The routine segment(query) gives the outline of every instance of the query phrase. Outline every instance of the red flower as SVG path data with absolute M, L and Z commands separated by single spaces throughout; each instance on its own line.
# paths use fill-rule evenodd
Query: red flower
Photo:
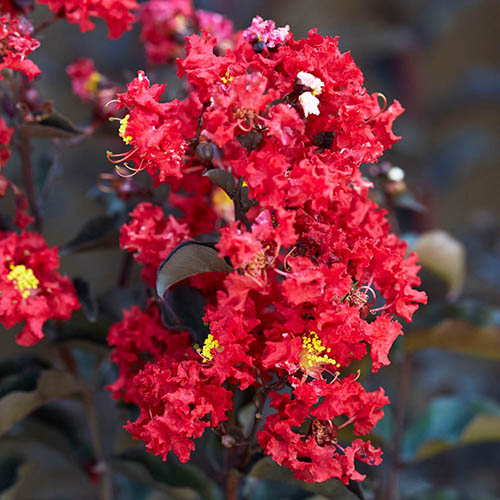
M 47 4 L 50 10 L 55 13 L 63 12 L 67 20 L 71 23 L 78 24 L 82 32 L 93 30 L 95 25 L 89 18 L 101 18 L 105 20 L 109 30 L 109 38 L 119 38 L 125 31 L 130 30 L 134 21 L 134 16 L 131 11 L 137 10 L 139 6 L 135 0 L 38 0 L 42 4 Z
M 24 320 L 25 325 L 22 331 L 17 335 L 16 340 L 20 345 L 29 346 L 34 344 L 43 338 L 42 326 L 49 319 L 67 320 L 73 311 L 79 308 L 79 304 L 72 282 L 58 273 L 59 259 L 56 249 L 49 249 L 41 235 L 33 233 L 24 232 L 19 235 L 12 233 L 0 233 L 0 259 L 2 263 L 0 275 L 0 320 L 7 329 Z
M 189 239 L 189 231 L 186 225 L 178 222 L 172 215 L 165 217 L 161 207 L 146 203 L 140 203 L 130 214 L 132 219 L 130 223 L 122 226 L 121 231 L 120 244 L 123 249 L 131 252 L 135 252 L 134 257 L 137 261 L 145 265 L 142 274 L 144 280 L 153 286 L 156 280 L 156 275 L 158 267 L 161 263 L 177 245 Z
M 93 98 L 97 91 L 99 83 L 102 77 L 96 70 L 93 60 L 88 58 L 80 58 L 71 65 L 68 66 L 66 70 L 71 80 L 73 91 L 76 94 L 85 101 Z
M 141 40 L 145 45 L 147 58 L 152 62 L 157 64 L 161 64 L 180 55 L 183 47 L 183 38 L 191 28 L 192 20 L 194 13 L 194 9 L 191 0 L 150 0 L 142 5 L 138 22 L 142 25 Z
M 194 11 L 192 0 L 150 0 L 141 7 L 139 21 L 142 26 L 141 39 L 144 43 L 148 60 L 155 64 L 162 64 L 182 55 L 184 47 L 184 37 L 195 31 L 206 30 L 218 38 L 218 49 L 223 52 L 231 47 L 234 36 L 232 23 L 227 19 L 219 14 L 201 10 Z
M 127 92 L 117 95 L 118 109 L 127 108 L 129 112 L 121 121 L 119 133 L 125 143 L 131 145 L 132 149 L 126 153 L 118 154 L 108 153 L 108 158 L 117 165 L 121 164 L 131 170 L 133 174 L 145 169 L 154 177 L 157 184 L 175 178 L 182 177 L 183 156 L 187 148 L 187 138 L 195 134 L 196 124 L 189 124 L 187 128 L 182 120 L 186 110 L 183 108 L 199 109 L 199 104 L 189 101 L 180 102 L 176 100 L 168 103 L 160 103 L 159 100 L 166 85 L 150 84 L 143 71 L 139 71 L 137 78 L 127 85 Z M 129 168 L 126 162 L 132 162 L 136 165 Z
M 258 434 L 259 445 L 279 464 L 284 464 L 292 470 L 297 479 L 309 482 L 322 482 L 332 478 L 338 478 L 347 484 L 351 480 L 361 480 L 365 477 L 354 469 L 354 458 L 373 465 L 379 465 L 381 452 L 377 449 L 359 439 L 354 440 L 351 445 L 344 448 L 338 442 L 337 438 L 339 429 L 352 425 L 354 434 L 365 434 L 371 431 L 383 415 L 381 407 L 389 402 L 382 390 L 371 393 L 365 392 L 361 385 L 349 378 L 328 384 L 323 380 L 314 380 L 302 384 L 292 379 L 292 394 L 271 392 L 271 406 L 277 411 L 266 418 L 263 428 Z M 342 424 L 332 423 L 339 416 L 346 416 Z M 296 430 L 308 426 L 308 430 L 305 435 Z
M 10 16 L 9 14 L 0 16 L 0 43 L 1 47 L 0 52 L 1 57 L 0 68 L 0 79 L 2 79 L 1 70 L 6 68 L 23 72 L 30 80 L 42 72 L 37 65 L 27 58 L 29 54 L 39 47 L 40 43 L 29 35 L 33 32 L 33 26 L 24 17 Z
M 199 361 L 183 361 L 174 364 L 167 359 L 163 359 L 157 363 L 148 365 L 134 380 L 138 390 L 138 397 L 141 413 L 136 421 L 125 426 L 135 438 L 143 440 L 148 451 L 161 456 L 165 459 L 168 452 L 172 449 L 181 462 L 187 462 L 194 447 L 193 439 L 200 437 L 208 427 L 215 427 L 228 418 L 226 413 L 231 407 L 231 393 L 223 387 L 217 379 L 210 376 Z
M 162 359 L 175 363 L 197 356 L 190 346 L 190 335 L 186 332 L 175 332 L 164 327 L 161 321 L 159 308 L 151 302 L 144 314 L 138 307 L 134 307 L 129 311 L 123 311 L 123 320 L 113 325 L 108 334 L 108 344 L 114 348 L 109 359 L 117 364 L 119 373 L 116 381 L 108 387 L 115 399 L 122 399 L 128 402 L 138 402 L 137 387 L 133 382 L 134 377 L 142 370 L 148 362 L 156 362 Z

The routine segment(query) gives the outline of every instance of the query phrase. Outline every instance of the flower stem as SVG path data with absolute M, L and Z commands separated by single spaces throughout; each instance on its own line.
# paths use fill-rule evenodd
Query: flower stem
M 99 426 L 99 417 L 96 406 L 95 399 L 95 390 L 102 360 L 96 362 L 96 364 L 90 385 L 84 392 L 84 402 L 91 438 L 93 451 L 96 462 L 96 471 L 100 478 L 99 485 L 100 488 L 99 495 L 100 500 L 113 500 L 111 472 L 107 463 L 103 448 Z
M 400 475 L 404 464 L 400 454 L 405 423 L 406 415 L 406 408 L 411 385 L 411 377 L 412 361 L 410 355 L 406 354 L 400 365 L 400 374 L 398 388 L 397 392 L 398 396 L 395 419 L 395 429 L 393 442 L 392 459 L 391 467 L 387 484 L 387 491 L 383 498 L 390 500 L 400 500 Z
M 52 25 L 53 24 L 59 19 L 61 18 L 61 16 L 59 12 L 57 12 L 50 18 L 43 22 L 37 27 L 33 30 L 32 36 L 36 36 L 41 32 Z
M 26 192 L 31 212 L 34 218 L 34 228 L 36 232 L 42 232 L 42 221 L 35 189 L 34 182 L 31 160 L 30 141 L 29 137 L 25 130 L 21 130 L 21 145 L 20 150 L 22 167 Z

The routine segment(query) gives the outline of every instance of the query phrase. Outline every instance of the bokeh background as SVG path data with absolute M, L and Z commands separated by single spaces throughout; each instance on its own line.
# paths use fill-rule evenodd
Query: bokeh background
M 410 327 L 406 345 L 395 345 L 392 366 L 364 381 L 370 387 L 385 386 L 393 404 L 376 432 L 388 459 L 375 471 L 370 471 L 364 489 L 365 498 L 394 498 L 386 486 L 399 481 L 401 498 L 431 500 L 489 500 L 500 498 L 500 308 L 500 2 L 496 0 L 261 0 L 197 0 L 196 7 L 219 12 L 233 20 L 237 29 L 247 28 L 255 14 L 275 20 L 278 26 L 289 24 L 297 37 L 316 26 L 322 35 L 339 35 L 341 50 L 349 50 L 364 73 L 369 92 L 381 91 L 390 102 L 397 98 L 407 110 L 396 122 L 395 129 L 403 138 L 384 158 L 405 171 L 408 188 L 425 211 L 401 210 L 400 230 L 412 245 L 427 231 L 438 229 L 449 234 L 425 247 L 428 266 L 423 279 L 431 300 Z M 106 211 L 95 187 L 98 174 L 112 170 L 104 151 L 120 147 L 112 125 L 97 135 L 71 145 L 34 141 L 34 159 L 39 176 L 50 177 L 51 188 L 42 198 L 42 209 L 47 222 L 44 233 L 51 245 L 64 246 L 87 220 Z M 148 69 L 136 28 L 116 41 L 107 40 L 104 22 L 93 32 L 81 34 L 76 26 L 61 22 L 43 32 L 42 46 L 32 57 L 44 72 L 39 84 L 44 98 L 55 102 L 55 107 L 82 128 L 89 124 L 90 112 L 73 93 L 64 68 L 79 57 L 93 56 L 98 69 L 119 82 L 128 82 L 138 69 Z M 71 276 L 85 275 L 102 304 L 118 276 L 123 256 L 116 247 L 63 256 L 63 270 Z M 117 498 L 150 499 L 159 481 L 178 486 L 161 471 L 149 483 L 140 475 L 130 479 L 126 471 L 116 472 Z M 114 435 L 123 418 L 102 387 L 113 374 L 111 366 L 106 366 L 96 395 L 104 407 L 101 432 Z M 279 487 L 264 490 L 249 481 L 242 493 L 242 498 L 306 498 L 312 494 Z M 168 94 L 174 97 L 179 88 L 173 69 L 148 70 L 152 80 L 169 82 Z M 81 497 L 63 493 L 79 482 L 55 488 L 52 497 L 39 489 L 40 496 L 16 496 L 12 498 L 86 498 L 83 486 L 79 486 Z M 54 454 L 52 484 L 64 483 L 65 460 Z M 3 443 L 34 427 L 31 434 L 43 435 L 35 414 L 30 423 L 2 439 Z M 20 352 L 11 334 L 1 336 L 1 350 L 7 355 Z M 431 262 L 443 257 L 451 266 L 445 277 L 438 277 Z M 457 255 L 466 254 L 466 279 L 461 283 L 462 264 Z M 41 21 L 50 16 L 46 8 L 38 7 L 35 18 Z M 18 166 L 14 157 L 7 168 L 14 179 Z M 396 439 L 401 448 L 397 456 L 390 452 Z M 109 456 L 116 452 L 108 442 L 103 452 Z M 84 432 L 75 421 L 75 436 Z M 118 316 L 121 304 L 111 307 Z M 165 491 L 155 498 L 170 498 Z M 450 299 L 449 284 L 455 289 Z

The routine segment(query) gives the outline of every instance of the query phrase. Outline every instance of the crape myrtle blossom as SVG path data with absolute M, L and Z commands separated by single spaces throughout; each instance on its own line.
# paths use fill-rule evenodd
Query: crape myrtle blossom
M 31 80 L 41 72 L 37 65 L 26 57 L 39 47 L 40 43 L 35 39 L 30 36 L 33 31 L 33 27 L 29 21 L 23 17 L 7 14 L 0 16 L 0 79 L 3 78 L 1 71 L 5 69 L 22 72 Z M 0 8 L 0 15 L 2 13 Z
M 205 30 L 213 34 L 218 40 L 217 49 L 224 52 L 233 45 L 234 34 L 232 22 L 220 14 L 202 10 L 194 10 L 193 0 L 150 0 L 142 4 L 138 20 L 142 27 L 141 40 L 145 46 L 147 59 L 154 64 L 162 64 L 182 55 L 184 47 L 184 37 L 194 32 Z
M 95 25 L 90 18 L 101 18 L 105 20 L 109 30 L 108 38 L 119 38 L 125 31 L 130 30 L 135 18 L 133 12 L 140 7 L 136 0 L 38 0 L 39 3 L 47 5 L 51 11 L 58 15 L 65 16 L 70 23 L 77 24 L 82 32 L 93 30 Z
M 386 109 L 377 93 L 369 94 L 363 86 L 363 75 L 348 53 L 339 52 L 337 38 L 323 37 L 313 29 L 305 39 L 295 40 L 288 29 L 277 29 L 273 22 L 257 18 L 224 55 L 216 52 L 217 40 L 207 32 L 186 38 L 186 56 L 178 60 L 179 76 L 186 78 L 190 91 L 183 101 L 160 102 L 164 86 L 151 84 L 142 71 L 118 97 L 119 106 L 128 110 L 128 118 L 122 121 L 119 133 L 131 150 L 110 156 L 125 176 L 146 169 L 157 184 L 170 183 L 174 192 L 173 205 L 181 203 L 188 231 L 179 231 L 172 214 L 168 218 L 148 205 L 140 205 L 122 234 L 122 246 L 137 251 L 137 259 L 152 268 L 146 279 L 151 284 L 151 273 L 165 247 L 164 236 L 176 245 L 182 233 L 191 239 L 201 227 L 195 229 L 196 217 L 189 213 L 186 193 L 205 183 L 204 170 L 222 169 L 234 176 L 240 198 L 234 197 L 235 216 L 210 225 L 221 234 L 216 245 L 219 255 L 230 261 L 233 267 L 206 306 L 204 320 L 211 330 L 201 348 L 186 348 L 187 359 L 156 355 L 131 381 L 134 398 L 142 411 L 137 421 L 127 425 L 133 436 L 146 442 L 147 449 L 165 458 L 170 449 L 183 461 L 188 461 L 196 438 L 212 427 L 228 442 L 226 421 L 234 389 L 255 391 L 263 402 L 270 397 L 271 412 L 258 426 L 257 443 L 278 463 L 288 466 L 298 479 L 316 482 L 335 477 L 345 482 L 363 479 L 354 461 L 375 465 L 381 463 L 381 451 L 357 436 L 351 443 L 340 443 L 338 433 L 345 427 L 359 437 L 369 434 L 383 415 L 382 407 L 389 402 L 382 388 L 367 393 L 350 364 L 370 355 L 373 372 L 390 363 L 388 355 L 393 342 L 402 332 L 398 317 L 410 321 L 419 303 L 426 302 L 426 294 L 415 289 L 420 283 L 415 253 L 407 255 L 407 245 L 391 233 L 385 214 L 369 197 L 370 183 L 361 176 L 359 165 L 374 162 L 399 139 L 392 131 L 393 121 L 404 111 L 397 101 Z M 214 212 L 209 190 L 196 198 L 212 219 Z M 120 368 L 121 380 L 128 369 Z M 242 205 L 243 193 L 249 202 Z
M 60 275 L 57 271 L 59 267 L 59 257 L 56 248 L 49 249 L 42 236 L 36 233 L 22 232 L 21 234 L 11 233 L 0 233 L 0 260 L 1 264 L 0 281 L 0 321 L 6 329 L 24 321 L 24 327 L 17 335 L 16 340 L 20 345 L 29 346 L 34 344 L 44 337 L 42 326 L 49 319 L 67 320 L 73 311 L 80 307 L 72 282 L 66 277 Z

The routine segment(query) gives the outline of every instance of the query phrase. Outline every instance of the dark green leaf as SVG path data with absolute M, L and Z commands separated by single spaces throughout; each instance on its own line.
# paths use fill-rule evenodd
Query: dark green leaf
M 405 433 L 403 441 L 402 455 L 405 460 L 422 460 L 455 447 L 480 442 L 490 441 L 495 442 L 500 440 L 500 407 L 491 401 L 483 400 L 469 402 L 457 397 L 442 397 L 432 401 L 426 411 L 416 421 L 411 424 Z
M 500 360 L 500 327 L 495 325 L 479 326 L 457 319 L 446 319 L 439 324 L 433 327 L 425 329 L 419 329 L 411 331 L 406 338 L 405 346 L 409 353 L 430 348 L 438 348 L 486 358 Z
M 0 400 L 0 436 L 4 433 L 13 425 L 41 406 L 48 402 L 56 399 L 69 397 L 81 391 L 82 389 L 81 385 L 68 373 L 57 370 L 46 370 L 41 372 L 35 389 L 29 392 L 23 391 L 17 391 L 11 392 Z
M 161 264 L 158 270 L 156 287 L 158 296 L 162 299 L 169 287 L 191 276 L 209 272 L 229 272 L 234 269 L 223 258 L 219 257 L 218 253 L 213 244 L 190 241 L 179 244 Z
M 170 456 L 168 461 L 163 461 L 158 457 L 138 449 L 134 449 L 126 451 L 116 458 L 113 463 L 121 462 L 123 464 L 128 462 L 134 464 L 134 468 L 137 472 L 137 465 L 141 466 L 155 482 L 164 484 L 169 487 L 178 488 L 190 488 L 194 490 L 198 493 L 199 497 L 205 500 L 216 500 L 221 498 L 221 494 L 214 482 L 195 466 L 187 464 L 180 464 L 176 462 L 174 457 Z
M 291 471 L 285 467 L 277 465 L 269 456 L 258 461 L 251 470 L 249 474 L 250 477 L 279 482 L 287 484 L 332 500 L 358 500 L 361 498 L 348 489 L 349 488 L 337 479 L 332 479 L 322 483 L 306 483 L 295 479 Z

